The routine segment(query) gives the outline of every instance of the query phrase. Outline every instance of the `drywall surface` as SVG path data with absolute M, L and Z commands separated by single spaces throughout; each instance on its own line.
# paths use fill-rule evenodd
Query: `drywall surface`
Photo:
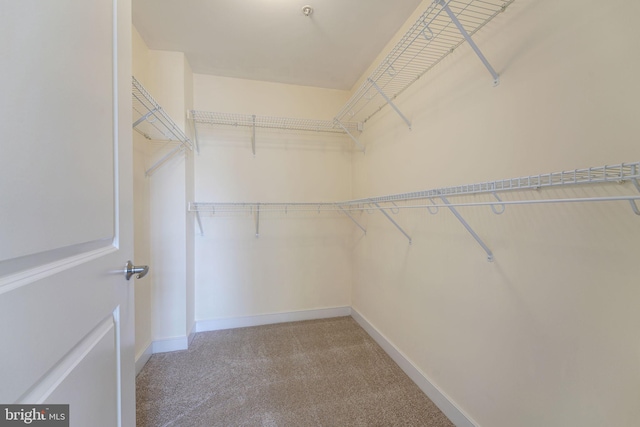
M 196 320 L 203 320 L 251 316 L 350 305 L 352 234 L 355 227 L 345 215 L 312 211 L 304 213 L 268 212 L 262 207 L 256 236 L 256 211 L 239 214 L 201 214 L 204 236 L 197 235 L 195 244 Z M 218 128 L 198 129 L 200 153 L 196 158 L 196 202 L 311 202 L 351 199 L 351 141 L 343 136 L 256 129 L 256 156 L 251 151 L 251 128 Z M 305 118 L 331 118 L 346 99 L 347 92 L 216 77 L 194 74 L 194 105 L 197 110 Z
M 186 168 L 184 155 L 176 155 L 149 176 L 150 183 L 151 237 L 153 279 L 152 310 L 153 340 L 186 336 L 187 293 L 186 206 Z M 185 93 L 185 58 L 183 53 L 150 50 L 149 54 L 151 75 L 150 91 L 156 100 L 181 129 L 185 130 L 186 116 Z M 154 163 L 176 147 L 177 142 L 161 143 L 155 142 L 150 145 L 150 163 Z
M 190 334 L 194 328 L 195 322 L 195 216 L 191 214 L 186 213 L 185 229 L 186 245 L 186 333 Z M 185 186 L 184 203 L 185 211 L 189 202 L 194 200 L 195 196 L 195 156 L 198 154 L 194 151 L 187 151 L 185 158 Z M 186 110 L 193 110 L 193 73 L 189 64 L 185 56 L 184 65 L 184 105 Z M 192 124 L 187 122 L 185 130 L 187 136 L 194 142 L 193 128 Z
M 133 131 L 133 141 L 134 229 L 134 262 L 138 265 L 151 265 L 150 230 L 149 226 L 150 220 L 149 181 L 145 175 L 145 171 L 149 166 L 147 162 L 148 141 L 141 135 Z M 151 322 L 151 283 L 154 272 L 153 268 L 147 276 L 132 283 L 135 288 L 135 353 L 137 359 L 148 348 L 152 341 Z M 147 85 L 148 67 L 148 58 L 149 50 L 135 28 L 132 26 L 132 60 L 133 74 L 142 85 Z
M 489 207 L 459 208 L 460 213 L 494 252 L 495 262 L 487 262 L 485 253 L 452 214 L 443 209 L 435 216 L 424 210 L 403 211 L 393 217 L 413 238 L 413 245 L 381 214 L 359 214 L 368 234 L 355 242 L 353 305 L 479 426 L 635 426 L 640 416 L 640 341 L 638 337 L 640 293 L 637 241 L 640 236 L 640 221 L 627 202 L 606 203 L 508 206 L 502 215 L 495 215 Z M 500 86 L 493 88 L 490 75 L 467 45 L 463 45 L 395 101 L 412 122 L 411 132 L 389 106 L 367 123 L 361 139 L 368 153 L 353 156 L 353 192 L 356 198 L 427 189 L 585 167 L 640 160 L 638 108 L 640 57 L 636 54 L 640 28 L 632 22 L 640 7 L 629 2 L 519 0 L 473 37 L 501 76 Z M 505 194 L 503 199 L 606 196 L 638 193 L 630 183 Z M 479 195 L 454 199 L 469 202 L 491 200 Z

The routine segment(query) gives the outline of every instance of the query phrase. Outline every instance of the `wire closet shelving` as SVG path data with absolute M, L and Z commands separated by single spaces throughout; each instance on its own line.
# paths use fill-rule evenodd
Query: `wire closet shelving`
M 279 212 L 284 214 L 306 212 L 338 212 L 344 214 L 366 234 L 366 229 L 352 214 L 357 212 L 378 210 L 408 239 L 410 245 L 412 240 L 408 233 L 389 215 L 397 213 L 402 209 L 426 209 L 432 214 L 437 214 L 440 208 L 446 208 L 458 219 L 485 252 L 489 261 L 493 261 L 493 254 L 490 249 L 456 209 L 460 207 L 489 206 L 495 214 L 503 214 L 507 205 L 566 203 L 605 202 L 627 201 L 636 215 L 640 215 L 640 209 L 637 203 L 640 198 L 640 162 L 636 162 L 535 175 L 413 192 L 367 198 L 333 202 L 300 202 L 278 203 L 243 202 L 189 202 L 188 211 L 196 213 L 201 235 L 203 231 L 200 213 L 207 213 L 212 215 L 230 213 L 243 213 L 255 216 L 256 237 L 259 237 L 260 214 Z M 622 196 L 558 198 L 519 200 L 509 201 L 501 198 L 498 193 L 594 184 L 623 183 L 631 182 L 639 194 Z M 492 200 L 479 202 L 469 202 L 451 203 L 448 197 L 486 194 L 492 195 Z
M 176 147 L 159 160 L 146 171 L 146 175 L 150 175 L 163 164 L 176 155 L 187 149 L 193 151 L 193 143 L 177 125 L 174 121 L 162 108 L 136 78 L 132 77 L 133 124 L 133 129 L 149 140 L 157 141 L 174 142 L 179 143 Z
M 365 152 L 365 148 L 358 139 L 365 123 L 386 105 L 390 105 L 411 129 L 411 122 L 393 102 L 397 97 L 443 59 L 466 41 L 471 47 L 490 73 L 496 86 L 499 82 L 499 75 L 493 68 L 471 37 L 495 17 L 506 9 L 514 0 L 434 0 L 384 59 L 366 79 L 332 120 L 301 119 L 200 111 L 191 111 L 189 117 L 194 123 L 196 146 L 198 139 L 198 126 L 223 125 L 252 128 L 252 151 L 255 156 L 256 128 L 266 128 L 283 130 L 344 133 L 351 138 L 360 151 Z
M 256 136 L 255 132 L 257 128 L 285 130 L 289 131 L 320 132 L 338 134 L 347 134 L 358 144 L 360 143 L 355 139 L 354 135 L 361 131 L 361 124 L 354 122 L 338 122 L 335 120 L 324 120 L 267 116 L 190 110 L 189 114 L 189 118 L 193 121 L 196 135 L 196 141 L 198 138 L 198 128 L 202 126 L 220 126 L 247 127 L 252 129 L 252 151 L 255 156 L 255 150 Z
M 515 0 L 435 0 L 431 4 L 383 60 L 365 80 L 334 118 L 339 121 L 347 120 L 361 122 L 366 122 L 388 103 L 411 128 L 411 124 L 392 101 L 465 41 L 472 47 L 492 76 L 494 85 L 499 84 L 499 76 L 470 37 L 474 34 L 510 5 Z

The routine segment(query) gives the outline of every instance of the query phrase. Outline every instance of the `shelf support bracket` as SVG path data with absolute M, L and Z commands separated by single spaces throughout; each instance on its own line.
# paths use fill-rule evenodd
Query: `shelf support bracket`
M 335 124 L 336 124 L 341 128 L 342 128 L 347 135 L 351 138 L 363 153 L 365 153 L 365 149 L 356 137 L 354 137 L 342 123 L 337 119 L 335 119 Z
M 184 149 L 184 145 L 179 145 L 160 159 L 152 166 L 148 169 L 145 173 L 146 176 L 150 176 L 157 169 L 169 160 L 179 153 L 182 153 Z
M 154 108 L 150 110 L 144 115 L 134 122 L 132 128 L 134 128 L 147 119 L 158 110 L 158 108 Z
M 194 121 L 193 120 L 194 137 L 195 141 L 195 145 L 196 153 L 199 154 L 200 154 L 199 142 L 198 131 L 197 123 Z
M 438 3 L 442 8 L 449 16 L 452 21 L 456 26 L 467 42 L 471 47 L 477 55 L 487 69 L 493 77 L 493 83 L 495 87 L 499 84 L 500 80 L 499 76 L 488 61 L 479 48 L 475 43 L 469 34 L 449 7 L 447 0 L 437 0 Z
M 201 237 L 202 236 L 204 236 L 204 233 L 202 224 L 201 219 L 200 212 L 196 210 L 196 219 L 198 227 L 199 227 Z
M 350 218 L 352 222 L 353 222 L 362 230 L 365 235 L 367 234 L 367 230 L 353 217 L 350 213 L 341 206 L 336 204 L 336 205 L 346 216 Z
M 477 234 L 469 225 L 455 208 L 453 207 L 445 196 L 440 196 L 440 198 L 450 210 L 462 224 L 473 237 L 486 253 L 487 255 L 487 259 L 490 263 L 494 261 L 494 257 L 491 250 L 487 246 Z
M 404 121 L 407 125 L 409 129 L 410 131 L 411 129 L 411 123 L 407 118 L 398 108 L 391 100 L 374 81 L 370 78 L 368 78 L 368 82 L 372 85 L 385 100 L 396 112 Z
M 255 158 L 256 152 L 255 144 L 256 142 L 256 125 L 255 123 L 256 119 L 256 115 L 252 115 L 252 140 L 251 138 L 252 146 L 252 151 Z
M 259 238 L 259 229 L 260 211 L 260 203 L 256 204 L 256 215 L 255 222 L 256 232 L 255 234 L 256 238 Z
M 640 209 L 637 204 L 635 200 L 629 200 L 629 202 L 635 214 L 640 216 Z M 636 189 L 640 192 L 640 183 L 638 182 L 638 178 L 633 177 L 635 178 L 631 178 L 631 180 Z M 632 172 L 633 176 L 638 174 L 637 166 L 633 164 L 632 168 Z
M 376 206 L 381 213 L 386 216 L 389 221 L 409 240 L 409 244 L 411 245 L 412 244 L 412 240 L 410 236 L 398 225 L 384 209 L 380 207 L 380 205 L 376 202 L 372 202 L 372 204 Z

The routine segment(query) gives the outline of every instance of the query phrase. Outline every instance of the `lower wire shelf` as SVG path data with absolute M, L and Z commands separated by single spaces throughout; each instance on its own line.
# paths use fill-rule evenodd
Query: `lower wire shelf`
M 633 212 L 640 217 L 640 209 L 637 204 L 640 199 L 640 162 L 635 162 L 535 175 L 413 192 L 350 200 L 330 202 L 190 202 L 187 210 L 196 214 L 201 234 L 204 234 L 200 214 L 218 215 L 243 213 L 255 216 L 256 237 L 259 237 L 260 215 L 271 213 L 287 214 L 332 212 L 343 214 L 351 220 L 366 234 L 366 229 L 355 217 L 355 213 L 379 211 L 412 243 L 411 236 L 390 216 L 404 209 L 426 209 L 432 214 L 437 214 L 440 208 L 448 209 L 468 231 L 485 252 L 489 261 L 493 261 L 493 254 L 489 248 L 458 211 L 459 207 L 489 206 L 495 214 L 503 214 L 507 205 L 523 205 L 565 203 L 611 202 L 628 202 Z M 635 189 L 634 193 L 629 195 L 562 198 L 536 198 L 510 201 L 504 200 L 497 194 L 518 191 L 525 191 L 594 184 L 627 183 L 631 183 Z M 466 202 L 452 203 L 448 197 L 478 195 L 491 195 L 491 200 L 476 202 Z

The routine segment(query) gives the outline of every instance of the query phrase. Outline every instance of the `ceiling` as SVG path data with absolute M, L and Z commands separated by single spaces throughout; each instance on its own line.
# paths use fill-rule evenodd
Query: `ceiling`
M 184 52 L 194 72 L 222 76 L 346 90 L 352 87 L 392 37 L 418 6 L 422 0 L 192 0 L 185 1 L 169 0 L 133 0 L 133 23 L 150 49 Z M 307 17 L 301 10 L 306 5 L 313 7 L 313 13 Z

